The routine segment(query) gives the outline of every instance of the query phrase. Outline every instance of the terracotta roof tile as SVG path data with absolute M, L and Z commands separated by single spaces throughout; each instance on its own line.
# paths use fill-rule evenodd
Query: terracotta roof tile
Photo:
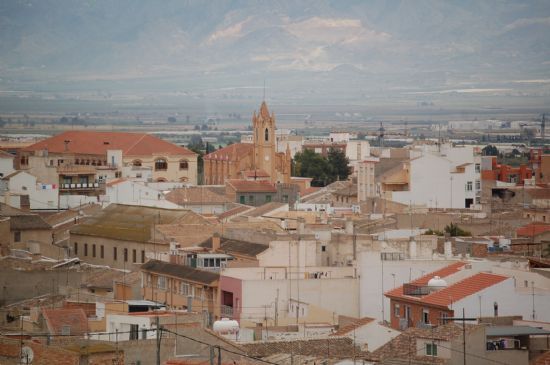
M 250 143 L 236 143 L 231 145 L 230 145 L 206 155 L 202 158 L 205 160 L 234 160 L 247 154 L 252 152 L 254 148 L 254 145 Z
M 407 298 L 407 300 L 417 301 L 424 304 L 445 307 L 449 307 L 452 303 L 472 295 L 487 288 L 509 279 L 509 277 L 485 272 L 481 272 L 466 278 L 444 288 L 423 296 L 410 296 L 402 294 L 402 287 L 385 294 L 386 296 L 394 298 Z M 426 284 L 415 283 L 415 284 L 426 285 Z
M 536 236 L 545 232 L 550 231 L 550 224 L 538 223 L 531 223 L 529 224 L 524 226 L 517 229 L 516 232 L 517 236 L 527 237 L 531 237 Z
M 195 153 L 185 148 L 163 140 L 150 134 L 140 133 L 114 132 L 82 131 L 67 131 L 24 148 L 23 151 L 37 151 L 46 149 L 50 152 L 57 153 L 74 153 L 94 155 L 105 155 L 108 150 L 122 150 L 124 156 L 174 155 L 195 155 Z
M 234 180 L 227 180 L 227 184 L 231 186 L 238 192 L 251 192 L 249 193 L 260 192 L 260 193 L 267 192 L 276 193 L 277 191 L 276 187 L 268 181 L 256 181 Z
M 88 323 L 86 315 L 82 308 L 60 309 L 44 309 L 42 311 L 49 333 L 58 335 L 66 333 L 72 335 L 82 335 L 88 332 Z M 63 331 L 66 329 L 70 330 L 67 332 Z
M 252 206 L 241 205 L 226 211 L 218 215 L 218 219 L 222 220 L 228 218 L 240 215 L 246 211 L 254 209 Z
M 440 278 L 444 278 L 453 274 L 461 270 L 466 264 L 465 262 L 457 262 L 443 268 L 427 274 L 413 281 L 409 284 L 422 285 L 427 285 L 430 279 L 438 275 Z M 403 296 L 403 286 L 399 287 L 385 293 L 385 295 L 394 297 Z
M 270 175 L 265 171 L 261 169 L 256 169 L 258 170 L 247 170 L 242 173 L 245 178 L 255 178 L 253 177 L 261 178 L 270 177 Z
M 331 335 L 334 336 L 342 336 L 347 334 L 358 328 L 359 328 L 374 321 L 374 319 L 369 317 L 365 317 L 346 325 L 340 328 L 335 332 Z
M 166 200 L 179 205 L 183 206 L 189 204 L 210 204 L 214 203 L 223 204 L 229 202 L 225 195 L 221 195 L 206 186 L 197 186 L 195 187 L 188 187 L 175 189 L 166 194 Z

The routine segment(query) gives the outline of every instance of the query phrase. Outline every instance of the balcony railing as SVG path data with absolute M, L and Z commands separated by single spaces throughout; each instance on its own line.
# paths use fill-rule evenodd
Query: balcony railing
M 69 190 L 81 190 L 98 189 L 102 187 L 100 183 L 96 182 L 92 182 L 94 183 L 61 183 L 60 185 L 60 189 Z
M 233 318 L 234 310 L 233 312 L 233 307 L 228 306 L 224 305 L 221 305 L 221 316 L 224 317 L 229 318 Z
M 404 295 L 417 296 L 421 296 L 429 294 L 431 289 L 429 286 L 423 285 L 418 285 L 407 283 L 403 285 L 403 293 Z

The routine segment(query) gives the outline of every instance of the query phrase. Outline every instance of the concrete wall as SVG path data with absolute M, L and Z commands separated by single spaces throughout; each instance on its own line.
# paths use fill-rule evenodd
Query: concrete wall
M 45 271 L 43 270 L 25 271 L 17 270 L 10 268 L 0 268 L 0 303 L 8 304 L 37 296 L 45 294 L 63 292 L 63 286 L 79 287 L 82 279 L 82 273 L 72 270 Z
M 318 246 L 316 241 L 307 241 L 302 240 L 298 241 L 272 241 L 269 245 L 269 249 L 261 253 L 257 256 L 259 261 L 259 267 L 265 267 L 281 266 L 294 267 L 318 266 L 321 264 L 319 259 L 320 249 Z

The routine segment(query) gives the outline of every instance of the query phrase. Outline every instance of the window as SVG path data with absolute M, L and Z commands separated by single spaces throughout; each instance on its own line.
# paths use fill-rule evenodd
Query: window
M 447 312 L 442 312 L 441 315 L 441 324 L 446 324 L 447 322 L 447 318 L 448 320 L 449 316 Z
M 127 262 L 128 260 L 128 249 L 126 248 L 125 247 L 123 252 L 124 254 L 124 262 Z
M 139 325 L 137 324 L 130 324 L 130 327 L 129 340 L 136 340 L 138 339 L 139 331 Z
M 253 195 L 249 195 L 248 198 L 248 202 L 250 203 L 254 203 L 254 197 Z
M 188 161 L 186 160 L 180 160 L 179 165 L 179 169 L 182 170 L 188 170 L 189 166 Z
M 395 304 L 394 307 L 394 316 L 399 318 L 400 316 L 400 308 L 399 304 Z
M 141 250 L 141 263 L 145 263 L 145 251 L 143 250 Z
M 104 245 L 101 245 L 100 248 L 100 258 L 102 258 L 103 260 L 104 256 Z
M 468 181 L 466 185 L 466 191 L 472 191 L 473 189 L 473 183 L 470 181 Z
M 86 242 L 84 245 L 84 256 L 88 256 L 88 245 Z
M 21 156 L 20 162 L 21 166 L 25 166 L 28 165 L 28 156 Z
M 14 234 L 14 242 L 21 242 L 21 232 L 19 231 L 15 231 Z
M 429 310 L 425 309 L 424 308 L 422 316 L 422 320 L 424 324 L 428 324 L 430 323 L 429 318 Z
M 475 172 L 478 173 L 480 172 L 480 165 L 481 164 L 477 163 L 475 165 Z
M 166 171 L 167 169 L 167 163 L 166 159 L 162 158 L 158 158 L 160 159 L 155 160 L 155 171 Z
M 432 343 L 427 343 L 426 346 L 426 355 L 429 356 L 437 356 L 437 345 Z
M 113 247 L 113 260 L 116 261 L 117 261 L 117 247 Z
M 322 245 L 324 246 L 321 246 L 321 250 L 322 252 L 326 252 L 326 246 Z
M 166 278 L 162 276 L 159 276 L 157 282 L 157 287 L 160 289 L 166 289 Z
M 239 200 L 241 204 L 245 204 L 246 200 L 245 202 L 245 196 L 241 195 L 239 199 Z
M 272 197 L 271 195 L 267 195 L 265 199 L 266 202 L 270 202 L 272 201 Z
M 193 287 L 191 286 L 187 283 L 181 282 L 180 285 L 180 291 L 181 295 L 188 296 L 193 296 Z
M 96 244 L 92 244 L 92 257 L 96 257 Z
M 135 263 L 137 262 L 137 253 L 136 249 L 133 249 L 132 252 L 132 262 Z
M 481 184 L 480 180 L 476 180 L 475 183 L 475 187 L 477 191 L 481 189 Z
M 141 167 L 142 165 L 142 161 L 140 160 L 136 160 L 132 161 L 132 166 L 137 167 Z
M 78 254 L 78 243 L 76 242 L 74 242 L 74 255 L 77 256 Z
M 265 140 L 266 142 L 269 141 L 269 131 L 266 127 L 265 132 Z

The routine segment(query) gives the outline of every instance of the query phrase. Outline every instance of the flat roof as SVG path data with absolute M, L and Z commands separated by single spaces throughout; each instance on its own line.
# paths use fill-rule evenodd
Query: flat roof
M 541 328 L 528 326 L 489 326 L 486 330 L 486 336 L 490 337 L 501 336 L 512 336 L 535 335 L 550 335 L 550 331 L 545 330 Z

